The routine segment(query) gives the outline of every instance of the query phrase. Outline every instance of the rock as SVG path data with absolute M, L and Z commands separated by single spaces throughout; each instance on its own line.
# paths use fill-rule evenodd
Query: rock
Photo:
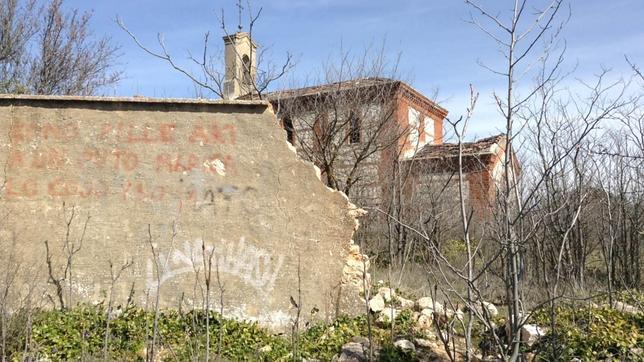
M 433 309 L 433 305 L 434 306 L 432 298 L 428 297 L 422 297 L 416 301 L 416 305 L 418 308 L 418 310 L 429 309 Z
M 442 304 L 438 302 L 434 302 L 431 297 L 423 297 L 416 301 L 416 305 L 417 309 L 421 311 L 425 309 L 429 309 L 433 311 L 437 311 L 439 313 L 443 313 L 444 309 L 443 305 Z
M 370 310 L 376 313 L 382 311 L 385 307 L 385 301 L 382 295 L 378 294 L 372 298 L 369 302 L 369 306 Z
M 462 310 L 457 310 L 457 311 L 453 313 L 453 317 L 454 317 L 462 322 L 464 318 L 464 314 Z
M 432 317 L 424 314 L 421 314 L 416 323 L 417 328 L 424 331 L 431 330 L 433 321 Z
M 448 308 L 441 312 L 437 312 L 440 314 L 444 314 L 449 319 L 451 319 L 455 317 L 460 320 L 464 319 L 463 318 L 463 313 L 461 310 L 457 310 L 455 311 L 449 308 Z
M 452 335 L 451 337 L 447 330 L 441 330 L 440 333 L 442 340 L 448 340 L 453 337 Z
M 434 313 L 433 309 L 429 308 L 428 308 L 421 310 L 421 316 L 427 316 L 431 318 L 433 317 L 433 313 Z
M 355 336 L 350 339 L 350 342 L 358 343 L 362 344 L 365 348 L 368 348 L 369 344 L 369 339 L 365 337 L 359 336 Z
M 137 356 L 141 359 L 146 361 L 148 360 L 147 351 L 147 347 L 143 346 L 140 350 L 137 351 Z
M 429 339 L 416 338 L 414 341 L 415 345 L 426 349 L 432 349 L 436 348 L 436 344 L 432 341 L 428 340 Z
M 121 315 L 123 311 L 122 310 L 120 305 L 115 308 L 110 311 L 112 312 L 109 312 L 109 317 L 110 319 L 114 319 Z
M 370 275 L 368 272 L 370 265 L 369 258 L 365 255 L 361 254 L 359 246 L 351 243 L 348 256 L 346 258 L 342 271 L 342 284 L 356 288 L 360 293 L 364 293 L 364 285 L 370 283 Z
M 614 304 L 615 309 L 622 312 L 632 314 L 636 314 L 640 312 L 641 311 L 637 308 L 631 305 L 629 305 L 625 303 L 617 301 Z
M 154 358 L 151 360 L 154 362 L 158 362 L 166 360 L 169 356 L 168 355 L 170 354 L 168 350 L 161 347 L 154 353 Z M 137 352 L 137 355 L 144 360 L 149 360 L 149 356 L 147 355 L 148 351 L 147 352 L 147 347 L 143 347 L 142 349 Z
M 259 350 L 260 353 L 268 353 L 272 351 L 272 349 L 271 345 L 266 345 L 262 347 Z
M 499 313 L 498 310 L 495 305 L 489 302 L 482 302 L 483 306 L 487 311 L 488 312 L 490 317 L 494 317 L 498 316 Z
M 378 294 L 382 296 L 386 302 L 391 302 L 393 297 L 396 295 L 395 290 L 389 287 L 382 287 L 378 289 Z
M 398 297 L 396 298 L 402 309 L 411 309 L 414 307 L 415 303 L 411 300 L 402 297 Z
M 395 342 L 394 345 L 395 346 L 406 352 L 412 352 L 416 349 L 414 344 L 408 340 L 404 339 L 400 339 Z
M 531 346 L 541 337 L 545 335 L 545 330 L 533 324 L 526 324 L 521 327 L 520 333 L 520 338 L 521 342 L 526 344 L 527 346 Z
M 365 351 L 362 343 L 350 342 L 342 346 L 340 354 L 334 358 L 334 361 L 341 362 L 367 362 L 369 357 L 365 355 Z
M 385 307 L 380 313 L 378 317 L 377 321 L 381 323 L 390 323 L 392 315 L 393 315 L 394 320 L 396 318 L 399 313 L 399 311 L 393 308 L 387 307 Z
M 349 252 L 350 254 L 359 255 L 361 254 L 359 245 L 355 244 L 351 244 L 349 248 Z
M 343 269 L 344 282 L 350 282 L 356 285 L 364 284 L 366 277 L 367 285 L 371 276 L 365 271 L 368 271 L 370 266 L 369 260 L 367 256 L 359 253 L 359 247 L 356 245 L 352 245 L 349 254 L 346 260 Z M 357 248 L 358 252 L 356 254 L 355 249 Z

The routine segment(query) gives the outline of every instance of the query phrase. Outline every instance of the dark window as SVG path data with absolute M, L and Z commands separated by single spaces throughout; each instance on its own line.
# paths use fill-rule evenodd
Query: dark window
M 295 138 L 295 134 L 292 122 L 289 118 L 284 118 L 283 121 L 283 128 L 286 130 L 288 142 L 294 145 Z
M 242 58 L 243 68 L 243 85 L 251 88 L 252 84 L 251 73 L 251 68 L 250 59 L 248 55 L 244 54 Z
M 352 144 L 361 142 L 361 121 L 359 117 L 353 112 L 352 111 L 349 117 L 350 117 L 350 133 L 349 137 Z

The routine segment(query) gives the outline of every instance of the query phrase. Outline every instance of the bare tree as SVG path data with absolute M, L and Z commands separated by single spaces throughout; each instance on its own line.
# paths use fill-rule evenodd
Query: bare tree
M 386 55 L 383 43 L 383 48 L 374 50 L 370 47 L 356 57 L 341 49 L 338 61 L 325 64 L 323 72 L 315 82 L 322 85 L 271 93 L 270 100 L 277 105 L 277 115 L 281 118 L 289 139 L 296 147 L 300 155 L 320 168 L 325 182 L 329 187 L 342 191 L 358 203 L 362 200 L 351 193 L 356 185 L 371 180 L 364 173 L 366 165 L 373 156 L 390 148 L 400 142 L 408 130 L 397 127 L 395 118 L 395 94 L 402 82 L 396 80 L 398 60 L 390 62 Z
M 26 91 L 25 85 L 23 84 L 28 61 L 27 55 L 28 51 L 27 47 L 29 42 L 37 31 L 37 25 L 35 17 L 37 9 L 35 0 L 28 1 L 12 0 L 2 0 L 0 3 L 0 91 L 4 93 L 21 93 Z
M 519 333 L 523 320 L 524 311 L 521 296 L 521 250 L 519 230 L 522 221 L 523 209 L 520 200 L 516 197 L 519 193 L 512 147 L 516 134 L 521 128 L 517 121 L 517 115 L 523 105 L 527 102 L 544 86 L 555 78 L 562 61 L 561 54 L 536 85 L 525 93 L 519 95 L 516 90 L 518 81 L 527 74 L 539 57 L 549 54 L 556 45 L 556 38 L 562 25 L 558 20 L 558 15 L 563 4 L 563 0 L 550 1 L 541 9 L 528 10 L 527 0 L 518 0 L 513 3 L 510 18 L 506 19 L 485 8 L 474 1 L 466 0 L 467 4 L 478 13 L 479 17 L 471 16 L 471 22 L 480 29 L 494 41 L 505 58 L 505 63 L 499 70 L 483 65 L 504 79 L 506 86 L 503 95 L 494 95 L 499 111 L 505 120 L 505 127 L 504 131 L 507 143 L 504 162 L 504 185 L 499 196 L 500 218 L 498 234 L 499 240 L 504 250 L 505 274 L 504 279 L 506 283 L 511 352 L 508 359 L 512 361 L 520 359 L 520 338 Z M 539 55 L 537 47 L 545 41 L 545 52 Z
M 223 322 L 224 316 L 224 303 L 225 287 L 222 281 L 219 264 L 219 260 L 217 258 L 216 263 L 216 273 L 215 273 L 219 295 L 219 317 Z M 220 325 L 218 330 L 217 351 L 218 361 L 221 361 L 222 351 L 223 351 L 222 347 L 225 329 Z
M 62 205 L 63 216 L 65 227 L 65 234 L 63 240 L 63 246 L 62 248 L 65 259 L 65 264 L 61 275 L 57 277 L 56 264 L 48 240 L 44 240 L 46 255 L 46 261 L 48 273 L 48 283 L 55 285 L 56 296 L 62 310 L 72 306 L 73 286 L 73 269 L 75 256 L 79 253 L 83 245 L 88 224 L 91 218 L 88 214 L 82 226 L 80 234 L 76 239 L 73 235 L 73 225 L 76 218 L 76 207 L 72 206 L 68 217 L 65 201 Z M 65 298 L 65 283 L 67 283 L 67 298 Z
M 146 45 L 133 33 L 129 30 L 121 18 L 117 18 L 117 23 L 143 51 L 152 56 L 165 62 L 174 70 L 187 77 L 197 87 L 197 94 L 201 96 L 204 92 L 219 98 L 224 98 L 226 76 L 223 53 L 220 47 L 211 45 L 211 32 L 206 32 L 203 37 L 203 45 L 198 53 L 188 52 L 189 64 L 182 64 L 169 50 L 162 33 L 157 34 L 158 51 Z M 257 58 L 257 69 L 251 69 L 252 63 L 242 62 L 242 54 L 236 54 L 236 56 L 244 66 L 243 74 L 254 74 L 255 76 L 251 83 L 251 89 L 247 97 L 262 99 L 265 92 L 270 85 L 287 74 L 296 65 L 293 56 L 288 52 L 284 61 L 279 66 L 271 61 L 268 47 L 263 48 L 255 54 L 251 46 L 250 59 Z M 248 19 L 248 33 L 251 40 L 256 22 L 260 19 L 262 8 L 254 12 L 250 1 L 246 1 L 245 8 L 242 4 L 242 0 L 238 0 L 237 4 L 239 21 L 237 30 L 242 32 L 244 8 Z M 230 32 L 226 23 L 223 8 L 218 18 L 220 29 L 225 36 L 229 36 Z
M 289 298 L 291 305 L 296 310 L 295 316 L 291 320 L 292 324 L 291 329 L 291 340 L 292 358 L 294 362 L 300 360 L 299 342 L 300 334 L 300 321 L 302 309 L 303 308 L 302 301 L 301 276 L 301 267 L 300 258 L 298 255 L 298 264 L 297 275 L 298 279 L 297 290 L 297 300 L 291 295 Z
M 467 110 L 467 115 L 452 124 L 458 139 L 459 150 L 458 155 L 458 182 L 461 218 L 463 235 L 465 242 L 467 257 L 466 269 L 467 271 L 467 291 L 466 300 L 471 303 L 475 300 L 473 288 L 474 279 L 474 253 L 471 235 L 471 230 L 470 226 L 471 220 L 471 213 L 468 213 L 464 188 L 464 183 L 463 144 L 464 136 L 467 130 L 468 123 L 474 110 L 478 96 L 471 88 L 471 103 Z M 474 320 L 473 317 L 472 309 L 468 307 L 468 321 L 465 330 L 466 356 L 466 360 L 472 359 L 472 329 Z M 463 123 L 462 128 L 460 128 L 461 119 Z
M 159 323 L 161 304 L 160 305 L 161 295 L 162 273 L 167 269 L 170 262 L 177 234 L 176 224 L 173 220 L 171 227 L 171 233 L 168 244 L 167 253 L 164 258 L 160 252 L 159 247 L 155 245 L 154 239 L 152 233 L 151 225 L 148 223 L 147 234 L 147 243 L 151 251 L 153 259 L 153 271 L 156 279 L 154 307 L 154 318 L 152 328 L 152 338 L 150 339 L 149 331 L 147 336 L 146 357 L 146 361 L 154 361 L 156 357 L 156 351 L 159 334 L 158 322 Z
M 525 276 L 530 267 L 538 271 L 537 275 L 546 287 L 547 296 L 543 302 L 551 307 L 551 327 L 556 326 L 555 302 L 565 295 L 565 286 L 584 288 L 586 258 L 595 246 L 588 236 L 590 212 L 589 204 L 595 175 L 593 169 L 593 136 L 602 137 L 600 126 L 603 121 L 616 119 L 626 105 L 633 102 L 624 97 L 629 82 L 609 82 L 606 69 L 601 71 L 594 82 L 580 81 L 581 89 L 588 92 L 584 97 L 563 90 L 560 83 L 566 77 L 562 70 L 564 48 L 558 40 L 561 30 L 567 19 L 564 15 L 565 2 L 561 0 L 548 1 L 540 8 L 533 8 L 524 0 L 514 1 L 508 18 L 471 0 L 465 0 L 478 15 L 470 21 L 494 41 L 503 55 L 503 65 L 495 68 L 483 65 L 506 82 L 502 95 L 495 93 L 494 97 L 499 111 L 505 121 L 504 133 L 507 140 L 503 169 L 503 185 L 499 189 L 491 231 L 502 252 L 503 278 L 507 295 L 509 324 L 509 346 L 507 358 L 512 361 L 520 359 L 520 330 L 527 319 L 524 292 Z M 519 174 L 513 152 L 522 147 L 531 152 Z M 531 266 L 526 259 L 526 252 L 532 252 L 536 260 Z
M 63 0 L 49 0 L 40 8 L 35 0 L 1 0 L 0 8 L 0 90 L 4 92 L 20 93 L 74 95 L 93 95 L 108 86 L 116 84 L 120 80 L 121 72 L 115 69 L 118 56 L 118 49 L 108 37 L 94 38 L 89 25 L 91 13 L 80 13 L 76 10 L 65 12 Z
M 9 300 L 12 296 L 12 289 L 15 288 L 15 282 L 19 272 L 20 266 L 15 257 L 15 246 L 16 240 L 14 235 L 11 245 L 3 245 L 3 247 L 6 251 L 0 260 L 2 261 L 3 268 L 0 283 L 0 338 L 1 336 L 0 347 L 1 353 L 0 357 L 2 362 L 6 361 L 8 356 L 7 351 L 7 342 L 11 321 L 11 314 L 9 311 Z
M 42 307 L 42 299 L 38 297 L 38 281 L 42 276 L 34 264 L 30 265 L 20 261 L 20 255 L 17 247 L 19 239 L 17 233 L 12 232 L 8 240 L 0 239 L 0 248 L 4 251 L 0 257 L 0 361 L 4 362 L 17 358 L 11 354 L 20 352 L 20 344 L 24 346 L 22 353 L 23 358 L 28 358 L 31 345 L 31 327 L 34 311 Z
M 201 254 L 202 258 L 202 265 L 204 269 L 205 299 L 205 306 L 204 310 L 205 314 L 206 330 L 206 351 L 205 360 L 209 362 L 210 356 L 210 324 L 211 308 L 210 297 L 212 285 L 212 276 L 213 258 L 215 258 L 215 274 L 217 285 L 219 292 L 220 314 L 220 318 L 223 318 L 224 308 L 224 294 L 225 290 L 221 278 L 219 268 L 219 261 L 215 254 L 215 248 L 213 247 L 207 249 L 203 240 L 202 242 Z M 224 329 L 220 324 L 218 338 L 217 361 L 221 361 L 221 347 Z M 195 274 L 199 274 L 197 270 Z
M 103 360 L 106 361 L 108 360 L 108 355 L 110 336 L 111 338 L 110 329 L 110 324 L 112 319 L 114 315 L 113 311 L 114 293 L 115 286 L 124 271 L 134 264 L 132 260 L 130 260 L 125 262 L 116 272 L 112 260 L 109 261 L 110 277 L 110 288 L 107 307 L 106 316 L 106 322 L 104 338 L 103 351 Z

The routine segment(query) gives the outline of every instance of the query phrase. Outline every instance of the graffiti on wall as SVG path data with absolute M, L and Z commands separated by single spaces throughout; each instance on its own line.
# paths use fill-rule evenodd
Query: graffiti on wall
M 184 274 L 194 274 L 198 272 L 203 272 L 204 260 L 208 263 L 209 257 L 212 253 L 212 272 L 214 276 L 216 269 L 223 274 L 239 278 L 246 284 L 262 293 L 267 293 L 273 290 L 276 280 L 285 260 L 283 255 L 276 256 L 267 250 L 248 243 L 242 236 L 236 243 L 223 242 L 217 246 L 204 244 L 202 240 L 187 241 L 182 245 L 182 249 L 174 249 L 167 252 L 159 252 L 156 259 L 152 258 L 147 261 L 147 286 L 149 290 L 154 291 L 168 281 Z

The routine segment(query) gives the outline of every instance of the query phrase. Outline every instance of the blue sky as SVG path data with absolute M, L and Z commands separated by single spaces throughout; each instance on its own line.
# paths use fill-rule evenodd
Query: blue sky
M 251 3 L 254 8 L 263 7 L 262 15 L 254 31 L 256 42 L 269 47 L 272 59 L 279 64 L 287 51 L 295 55 L 298 64 L 287 80 L 274 86 L 278 88 L 316 78 L 323 63 L 338 54 L 341 45 L 345 50 L 359 51 L 372 44 L 379 46 L 385 41 L 387 52 L 392 59 L 401 54 L 399 69 L 400 76 L 425 95 L 434 95 L 438 89 L 437 99 L 456 117 L 464 112 L 469 95 L 468 85 L 472 83 L 481 95 L 473 120 L 469 138 L 486 136 L 497 132 L 502 124 L 492 102 L 492 91 L 504 89 L 500 78 L 480 66 L 478 61 L 491 65 L 498 64 L 501 58 L 494 43 L 474 26 L 466 22 L 472 9 L 460 0 L 258 0 Z M 190 81 L 170 69 L 168 65 L 145 54 L 117 26 L 114 20 L 118 15 L 144 43 L 155 46 L 157 33 L 162 33 L 171 52 L 179 59 L 185 59 L 188 50 L 199 52 L 204 32 L 210 31 L 217 46 L 221 35 L 217 16 L 223 8 L 228 27 L 233 32 L 237 24 L 236 0 L 204 1 L 200 0 L 166 1 L 160 0 L 66 0 L 66 7 L 93 11 L 92 27 L 96 35 L 109 35 L 121 48 L 120 68 L 126 76 L 116 88 L 106 90 L 105 94 L 122 96 L 139 95 L 161 97 L 191 97 L 196 94 Z M 575 70 L 570 82 L 572 88 L 577 79 L 588 79 L 605 67 L 611 68 L 614 77 L 630 75 L 623 55 L 644 66 L 644 0 L 570 0 L 571 15 L 562 35 L 566 42 L 566 68 Z M 513 0 L 479 0 L 502 16 L 509 15 L 508 10 Z M 537 6 L 542 0 L 528 0 Z

